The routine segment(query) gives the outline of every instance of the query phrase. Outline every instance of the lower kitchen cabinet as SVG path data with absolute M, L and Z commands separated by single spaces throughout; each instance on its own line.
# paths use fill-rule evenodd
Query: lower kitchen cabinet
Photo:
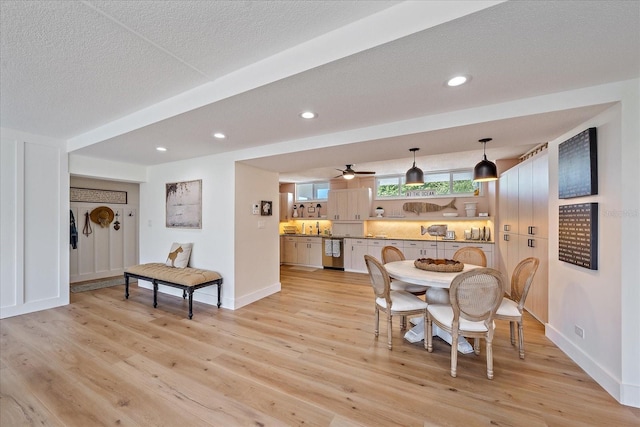
M 283 236 L 282 239 L 284 240 L 283 247 L 282 263 L 287 264 L 297 264 L 297 238 L 293 236 Z
M 362 272 L 366 273 L 367 271 L 366 265 L 363 256 L 368 254 L 368 239 L 350 239 L 348 238 L 344 240 L 344 271 Z
M 477 247 L 483 250 L 485 254 L 487 261 L 487 267 L 494 268 L 493 253 L 493 245 L 494 244 L 465 242 L 445 241 L 444 244 L 445 249 L 444 254 L 444 258 L 448 259 L 452 259 L 454 255 L 457 250 L 463 247 Z
M 320 237 L 283 236 L 282 239 L 284 239 L 282 260 L 283 264 L 312 266 L 317 267 L 322 267 L 322 238 Z
M 431 258 L 442 258 L 444 251 L 444 242 L 440 241 L 439 242 L 431 241 L 405 241 L 402 249 L 406 259 Z
M 487 258 L 487 267 L 493 267 L 493 243 L 480 243 L 445 241 L 425 241 L 390 239 L 362 239 L 345 239 L 345 252 L 344 265 L 345 271 L 359 272 L 366 273 L 367 271 L 364 259 L 364 255 L 369 254 L 382 262 L 381 251 L 384 246 L 395 246 L 402 250 L 406 259 L 431 258 L 447 258 L 451 259 L 456 250 L 463 246 L 472 246 L 479 247 L 484 251 Z
M 297 264 L 311 266 L 322 267 L 322 237 L 298 237 L 297 246 Z

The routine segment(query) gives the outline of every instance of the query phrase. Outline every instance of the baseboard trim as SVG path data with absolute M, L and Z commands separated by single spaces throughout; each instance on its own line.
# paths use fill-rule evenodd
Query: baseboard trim
M 559 331 L 546 323 L 545 335 L 562 351 L 576 363 L 606 391 L 620 403 L 629 406 L 640 407 L 640 387 L 632 385 L 624 384 L 596 362 L 586 353 L 581 349 L 575 345 L 565 336 Z

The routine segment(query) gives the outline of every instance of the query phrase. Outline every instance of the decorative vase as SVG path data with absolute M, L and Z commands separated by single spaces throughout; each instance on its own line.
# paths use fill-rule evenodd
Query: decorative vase
M 477 208 L 477 202 L 466 202 L 464 203 L 465 207 L 466 215 L 468 217 L 474 217 L 476 216 Z
M 376 213 L 378 218 L 380 218 L 382 217 L 384 213 L 384 209 L 380 208 L 376 208 L 374 212 Z

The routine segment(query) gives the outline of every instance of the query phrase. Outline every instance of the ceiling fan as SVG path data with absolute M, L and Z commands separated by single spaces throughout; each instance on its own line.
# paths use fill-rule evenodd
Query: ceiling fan
M 375 174 L 375 172 L 371 171 L 356 171 L 352 169 L 353 164 L 347 164 L 345 169 L 343 170 L 339 169 L 335 169 L 340 171 L 343 173 L 340 175 L 338 175 L 334 178 L 342 177 L 345 179 L 352 179 L 357 175 L 368 175 Z

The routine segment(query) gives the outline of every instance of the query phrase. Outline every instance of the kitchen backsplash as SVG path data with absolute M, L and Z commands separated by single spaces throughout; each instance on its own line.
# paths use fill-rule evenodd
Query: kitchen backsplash
M 474 228 L 483 229 L 483 227 L 490 232 L 490 237 L 489 241 L 494 241 L 494 222 L 492 218 L 482 219 L 473 218 L 468 220 L 459 218 L 447 221 L 446 217 L 438 219 L 431 218 L 423 220 L 395 220 L 389 219 L 379 220 L 371 219 L 364 222 L 363 232 L 361 236 L 351 235 L 354 237 L 363 237 L 368 236 L 405 239 L 417 239 L 432 240 L 435 238 L 427 234 L 421 235 L 421 226 L 427 227 L 438 224 L 446 224 L 448 230 L 455 230 L 456 240 L 464 240 L 464 231 Z M 331 221 L 323 220 L 306 219 L 306 220 L 298 219 L 280 223 L 280 234 L 285 234 L 285 227 L 291 227 L 287 230 L 295 229 L 298 234 L 302 234 L 302 229 L 303 223 L 306 230 L 306 234 L 317 235 L 317 230 L 316 225 L 320 225 L 320 235 L 324 235 L 324 230 L 329 230 L 334 232 L 334 234 L 340 234 L 339 231 Z

